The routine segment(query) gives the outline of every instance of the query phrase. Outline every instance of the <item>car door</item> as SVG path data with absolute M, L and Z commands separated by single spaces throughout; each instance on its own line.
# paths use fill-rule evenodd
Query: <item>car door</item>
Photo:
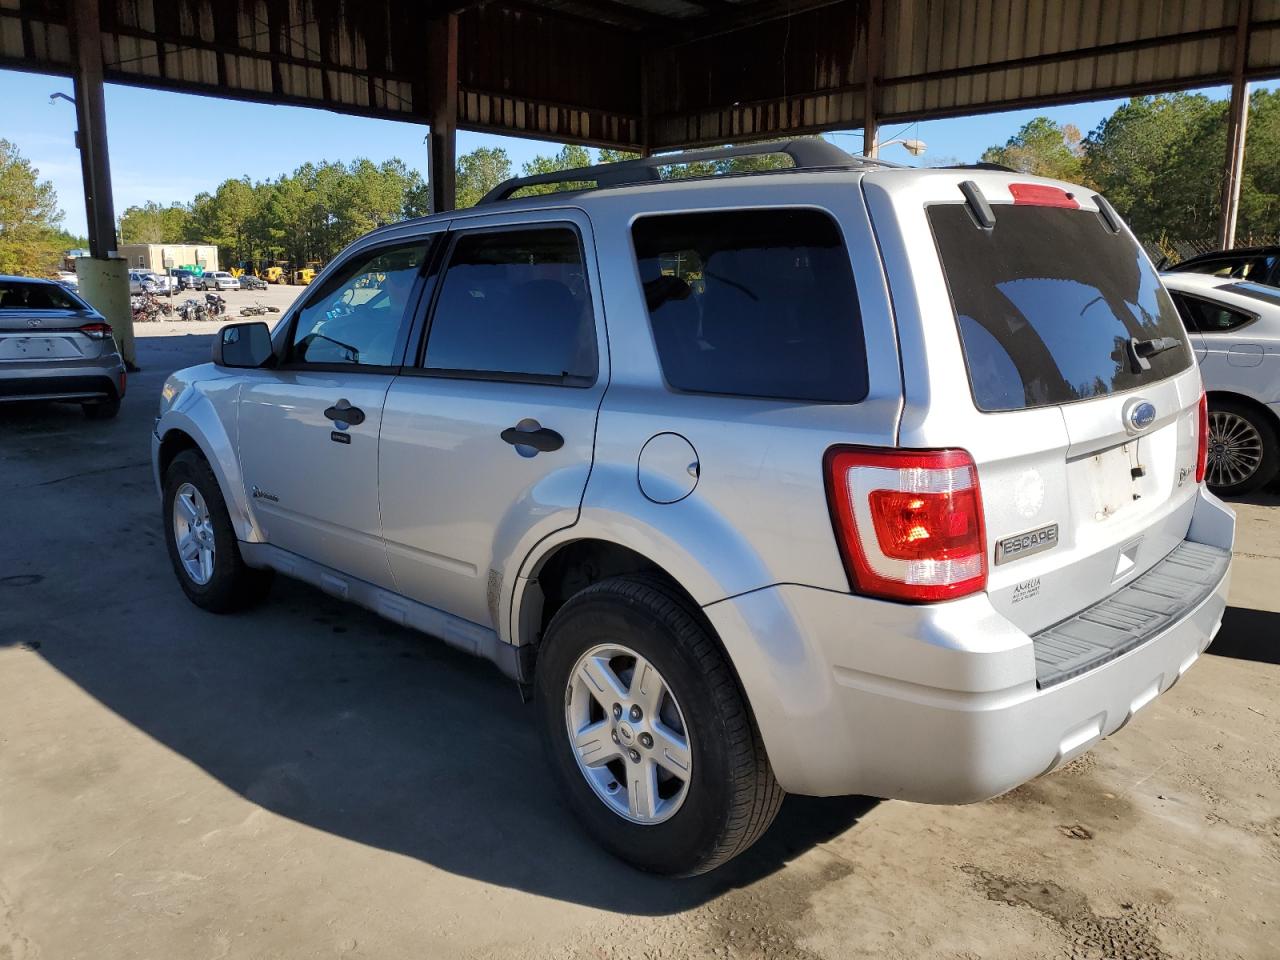
M 604 329 L 589 221 L 578 211 L 539 211 L 518 218 L 475 218 L 453 228 L 421 348 L 387 395 L 380 452 L 382 522 L 389 563 L 401 594 L 476 623 L 496 628 L 497 588 L 516 544 L 575 523 L 592 461 L 597 412 L 608 379 Z
M 276 368 L 248 371 L 238 405 L 238 442 L 244 481 L 260 527 L 270 544 L 380 586 L 391 586 L 378 517 L 378 439 L 386 393 L 399 367 L 421 294 L 431 237 L 419 237 L 358 251 L 338 265 L 285 322 L 281 360 Z

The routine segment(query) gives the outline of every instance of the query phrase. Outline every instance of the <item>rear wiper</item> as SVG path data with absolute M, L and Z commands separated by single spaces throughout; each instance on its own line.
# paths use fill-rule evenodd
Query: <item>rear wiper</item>
M 1158 337 L 1144 340 L 1131 338 L 1125 342 L 1125 351 L 1127 355 L 1132 373 L 1138 374 L 1151 369 L 1149 358 L 1180 346 L 1182 342 L 1176 338 L 1168 337 Z

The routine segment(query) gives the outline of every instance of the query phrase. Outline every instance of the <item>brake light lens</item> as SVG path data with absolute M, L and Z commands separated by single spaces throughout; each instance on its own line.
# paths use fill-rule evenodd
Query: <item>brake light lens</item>
M 109 324 L 102 322 L 94 322 L 83 325 L 79 328 L 79 332 L 95 340 L 103 340 L 112 336 L 112 329 Z
M 1078 209 L 1080 205 L 1073 194 L 1059 188 L 1043 184 L 1021 183 L 1011 183 L 1009 189 L 1015 204 L 1045 206 Z
M 1203 391 L 1198 403 L 1197 422 L 1197 448 L 1195 474 L 1195 480 L 1198 485 L 1203 482 L 1206 474 L 1209 431 L 1208 427 L 1207 396 Z
M 826 480 L 833 523 L 852 589 L 859 593 L 913 603 L 938 602 L 980 592 L 986 588 L 987 570 L 984 521 L 976 466 L 968 452 L 956 449 L 925 451 L 835 447 L 826 455 Z

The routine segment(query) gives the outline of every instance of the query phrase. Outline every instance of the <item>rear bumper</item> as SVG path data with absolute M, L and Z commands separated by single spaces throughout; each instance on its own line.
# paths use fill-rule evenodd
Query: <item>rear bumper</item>
M 0 401 L 60 400 L 85 401 L 123 398 L 122 379 L 125 369 L 119 354 L 113 351 L 88 361 L 60 361 L 0 364 Z
M 1229 566 L 1201 598 L 1141 643 L 1085 672 L 1043 688 L 1038 682 L 1033 639 L 994 610 L 984 595 L 933 606 L 912 607 L 794 585 L 774 587 L 710 605 L 705 611 L 724 640 L 747 693 L 780 784 L 791 792 L 819 795 L 855 793 L 925 802 L 960 803 L 987 799 L 1062 765 L 1126 724 L 1136 712 L 1175 683 L 1206 648 L 1221 624 L 1229 583 Z M 1201 491 L 1188 539 L 1230 551 L 1235 519 L 1217 499 Z

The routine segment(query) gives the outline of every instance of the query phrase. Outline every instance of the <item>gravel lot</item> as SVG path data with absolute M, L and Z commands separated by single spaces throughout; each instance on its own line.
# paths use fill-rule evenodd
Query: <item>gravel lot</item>
M 208 356 L 209 339 L 187 323 L 139 325 L 140 365 L 118 421 L 91 424 L 74 408 L 0 407 L 0 959 L 149 958 L 852 958 L 1276 958 L 1280 902 L 1280 498 L 1272 493 L 1242 505 L 1231 608 L 1218 641 L 1185 678 L 1120 733 L 1062 771 L 991 802 L 965 807 L 791 798 L 764 842 L 722 872 L 688 883 L 636 875 L 601 852 L 577 830 L 542 766 L 532 713 L 495 669 L 296 584 L 280 581 L 265 607 L 233 618 L 212 618 L 185 602 L 168 567 L 149 464 L 148 432 L 164 374 Z M 228 294 L 229 303 L 283 303 L 303 288 L 273 287 L 265 294 Z

